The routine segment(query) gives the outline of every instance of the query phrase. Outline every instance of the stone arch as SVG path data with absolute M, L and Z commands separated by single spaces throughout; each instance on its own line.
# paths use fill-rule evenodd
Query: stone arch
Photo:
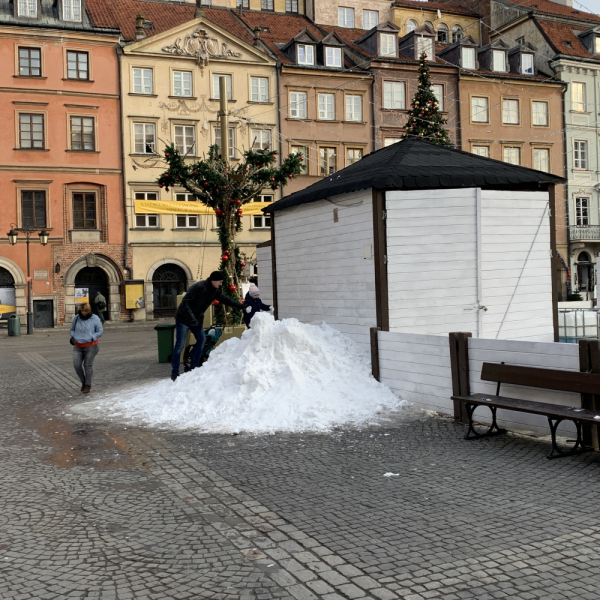
M 156 270 L 161 266 L 167 264 L 173 264 L 182 268 L 186 276 L 186 290 L 196 281 L 190 268 L 181 260 L 174 258 L 163 258 L 151 265 L 147 273 L 144 285 L 144 291 L 146 311 L 146 319 L 150 320 L 154 320 L 154 298 L 153 277 Z
M 107 299 L 109 306 L 109 315 L 120 315 L 121 304 L 120 287 L 123 278 L 120 270 L 111 259 L 102 255 L 91 253 L 82 257 L 71 264 L 67 270 L 64 280 L 65 300 L 65 321 L 69 321 L 75 316 L 75 279 L 78 272 L 85 267 L 90 266 L 95 266 L 101 268 L 106 274 L 108 279 L 109 295 Z M 96 264 L 90 265 L 92 261 Z
M 0 256 L 0 266 L 7 270 L 12 276 L 14 280 L 15 294 L 16 313 L 20 318 L 22 326 L 25 322 L 26 312 L 26 296 L 25 292 L 26 284 L 26 278 L 25 276 L 17 264 L 7 258 Z

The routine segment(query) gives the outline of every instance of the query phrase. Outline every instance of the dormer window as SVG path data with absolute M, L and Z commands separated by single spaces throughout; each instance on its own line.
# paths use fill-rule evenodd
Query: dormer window
M 475 58 L 475 48 L 463 47 L 461 50 L 461 67 L 465 69 L 476 69 Z
M 389 34 L 382 33 L 380 36 L 380 50 L 381 56 L 395 57 L 397 56 L 396 47 L 396 43 L 397 37 L 393 34 Z
M 82 0 L 62 0 L 63 5 L 63 19 L 66 21 L 70 21 L 81 22 L 82 18 Z
M 314 45 L 298 44 L 297 47 L 298 64 L 309 65 L 314 65 Z
M 336 67 L 341 68 L 341 48 L 326 47 L 325 52 L 325 66 L 330 67 Z
M 600 36 L 596 36 L 594 39 L 594 53 L 596 54 L 600 54 Z
M 37 17 L 38 5 L 38 0 L 18 0 L 18 17 Z
M 433 60 L 433 39 L 428 37 L 416 37 L 416 59 L 420 59 L 421 55 L 425 54 L 429 60 Z
M 521 54 L 521 74 L 534 75 L 534 58 L 532 54 Z
M 492 70 L 496 72 L 506 72 L 507 68 L 506 67 L 506 52 L 502 50 L 492 50 Z

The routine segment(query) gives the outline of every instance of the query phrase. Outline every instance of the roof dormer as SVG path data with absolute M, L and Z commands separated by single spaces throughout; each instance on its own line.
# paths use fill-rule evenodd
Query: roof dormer
M 593 55 L 600 55 L 600 26 L 598 26 L 578 34 L 579 38 L 586 47 L 589 53 Z
M 422 26 L 417 28 L 409 33 L 399 40 L 399 50 L 404 54 L 416 60 L 420 59 L 421 55 L 425 54 L 428 60 L 435 61 L 435 46 L 436 32 L 432 25 L 426 23 Z
M 475 70 L 479 68 L 477 56 L 478 43 L 470 36 L 465 36 L 453 43 L 442 50 L 437 54 L 448 62 L 457 65 L 466 70 Z
M 534 56 L 535 58 L 536 47 L 527 42 L 525 42 L 517 46 L 508 52 L 509 62 L 511 72 L 526 75 L 535 75 Z
M 331 32 L 326 37 L 322 39 L 317 49 L 317 56 L 319 64 L 331 68 L 342 68 L 344 59 L 344 50 L 345 44 L 335 32 Z
M 398 33 L 400 28 L 389 21 L 384 23 L 380 23 L 356 40 L 356 44 L 364 48 L 372 54 L 381 57 L 394 58 L 398 58 Z
M 293 62 L 299 65 L 312 66 L 316 65 L 316 48 L 319 40 L 307 29 L 304 29 L 291 40 L 281 47 L 281 51 Z
M 85 0 L 58 0 L 60 18 L 64 21 L 78 23 L 82 22 L 85 9 Z
M 14 17 L 33 19 L 39 19 L 41 15 L 41 0 L 13 0 Z
M 495 72 L 504 73 L 508 72 L 509 68 L 508 59 L 508 55 L 509 45 L 499 39 L 498 39 L 483 47 L 478 50 L 478 55 L 479 67 L 483 69 Z

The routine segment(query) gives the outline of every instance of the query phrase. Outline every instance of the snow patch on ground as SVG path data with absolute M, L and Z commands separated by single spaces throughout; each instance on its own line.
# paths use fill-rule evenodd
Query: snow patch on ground
M 406 404 L 372 377 L 369 363 L 352 340 L 325 324 L 304 324 L 295 319 L 274 320 L 269 313 L 257 313 L 252 320 L 252 329 L 244 332 L 241 339 L 230 339 L 213 350 L 208 361 L 200 368 L 182 375 L 174 382 L 163 380 L 80 405 L 76 411 L 175 429 L 193 429 L 206 432 L 233 433 L 237 432 L 270 433 L 277 431 L 326 431 L 337 425 L 373 422 L 385 412 L 396 410 Z

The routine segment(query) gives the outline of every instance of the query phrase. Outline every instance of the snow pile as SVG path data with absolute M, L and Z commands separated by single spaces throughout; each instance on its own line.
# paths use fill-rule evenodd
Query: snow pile
M 167 379 L 91 404 L 113 417 L 128 418 L 151 425 L 182 429 L 197 429 L 208 432 L 231 432 L 246 431 L 260 433 L 281 431 L 327 430 L 337 424 L 362 423 L 374 418 L 382 410 L 398 408 L 405 403 L 372 377 L 369 363 L 358 351 L 353 341 L 325 324 L 304 324 L 295 319 L 275 321 L 269 313 L 257 313 L 252 320 L 252 329 L 244 332 L 242 338 L 230 339 L 213 350 L 208 361 L 201 368 L 181 375 L 174 383 Z

